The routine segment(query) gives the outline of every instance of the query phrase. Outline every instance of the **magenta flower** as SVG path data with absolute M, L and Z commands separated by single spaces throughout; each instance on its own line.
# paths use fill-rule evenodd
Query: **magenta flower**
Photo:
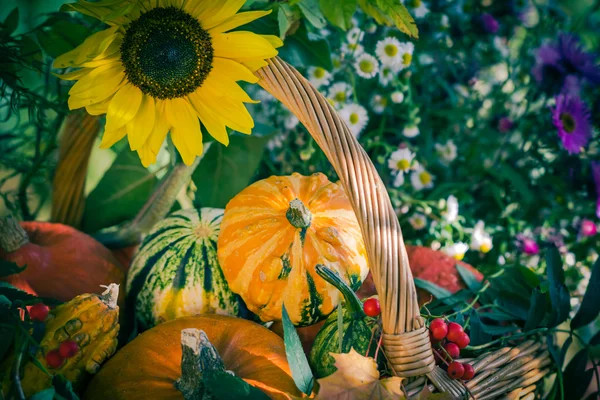
M 526 254 L 531 255 L 535 255 L 539 253 L 539 246 L 535 240 L 530 238 L 523 238 L 521 243 L 522 251 Z
M 499 24 L 497 20 L 490 14 L 485 13 L 481 17 L 481 22 L 482 20 L 483 27 L 486 32 L 495 34 L 498 30 L 499 28 Z
M 586 146 L 592 134 L 592 128 L 590 122 L 590 114 L 584 102 L 576 96 L 560 95 L 556 99 L 556 106 L 551 108 L 552 112 L 553 123 L 558 130 L 558 134 L 563 143 L 563 147 L 571 154 L 580 152 L 581 148 Z
M 585 218 L 582 222 L 580 230 L 582 236 L 595 236 L 597 233 L 597 229 L 596 225 L 593 221 L 586 219 Z

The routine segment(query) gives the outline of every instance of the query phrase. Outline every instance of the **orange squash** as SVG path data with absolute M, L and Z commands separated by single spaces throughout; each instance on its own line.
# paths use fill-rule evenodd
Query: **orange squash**
M 108 249 L 91 237 L 71 227 L 62 224 L 42 222 L 18 222 L 10 216 L 0 220 L 0 259 L 10 261 L 27 268 L 20 274 L 8 276 L 2 279 L 17 287 L 40 296 L 53 298 L 62 301 L 68 301 L 78 295 L 85 293 L 96 293 L 102 285 L 113 283 L 120 284 L 124 282 L 124 270 Z M 124 299 L 124 289 L 119 298 Z
M 251 385 L 261 389 L 274 399 L 290 399 L 289 395 L 302 396 L 295 385 L 286 359 L 284 343 L 276 334 L 257 324 L 243 319 L 219 315 L 204 315 L 180 318 L 163 323 L 143 333 L 128 344 L 104 365 L 88 386 L 83 398 L 85 400 L 144 400 L 151 399 L 172 400 L 189 400 L 174 385 L 190 368 L 182 368 L 182 330 L 193 328 L 204 331 L 206 335 L 221 357 L 226 369 L 231 371 Z
M 336 272 L 355 290 L 359 288 L 368 273 L 367 256 L 359 225 L 350 203 L 341 185 L 329 181 L 325 175 L 319 173 L 306 177 L 296 173 L 289 176 L 273 176 L 250 185 L 231 200 L 225 210 L 218 242 L 218 258 L 224 274 L 232 291 L 240 295 L 250 310 L 256 314 L 264 321 L 281 320 L 283 302 L 293 323 L 300 326 L 310 325 L 324 318 L 333 311 L 340 299 L 339 291 L 316 274 L 315 270 L 316 264 L 323 264 Z

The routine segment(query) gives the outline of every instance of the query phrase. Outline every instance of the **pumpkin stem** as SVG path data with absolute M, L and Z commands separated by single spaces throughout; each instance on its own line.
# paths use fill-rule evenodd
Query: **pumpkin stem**
M 167 215 L 174 205 L 178 195 L 184 186 L 188 184 L 193 173 L 202 158 L 198 156 L 191 166 L 180 163 L 174 166 L 163 178 L 152 194 L 133 220 L 120 228 L 110 228 L 100 231 L 93 235 L 95 239 L 102 243 L 107 247 L 113 249 L 126 247 L 138 244 L 142 241 L 143 236 L 149 232 L 155 224 L 161 220 Z
M 286 213 L 286 216 L 291 225 L 297 228 L 304 229 L 308 228 L 311 224 L 312 216 L 311 212 L 307 209 L 303 202 L 297 198 L 289 202 L 289 207 Z
M 14 218 L 12 214 L 8 214 L 7 216 L 0 218 L 0 247 L 5 251 L 9 253 L 17 250 L 29 242 L 29 238 L 25 230 L 20 225 L 18 221 Z
M 203 372 L 210 371 L 225 371 L 225 366 L 218 352 L 209 340 L 205 332 L 195 328 L 190 328 L 181 330 L 182 359 L 181 366 L 182 375 L 174 384 L 175 388 L 181 392 L 186 400 L 204 399 L 204 389 Z
M 118 307 L 117 304 L 119 293 L 119 284 L 112 283 L 107 286 L 101 286 L 107 289 L 100 295 L 101 300 L 111 309 L 115 309 Z
M 354 317 L 356 319 L 361 319 L 367 317 L 364 312 L 362 303 L 350 286 L 343 281 L 339 275 L 339 274 L 322 264 L 317 264 L 316 269 L 317 274 L 340 291 L 344 297 L 346 306 L 349 311 Z

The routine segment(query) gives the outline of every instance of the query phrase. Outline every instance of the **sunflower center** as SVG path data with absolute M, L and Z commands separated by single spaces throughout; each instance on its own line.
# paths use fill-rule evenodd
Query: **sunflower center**
M 560 114 L 560 119 L 562 123 L 563 127 L 566 132 L 570 134 L 575 130 L 576 124 L 576 123 L 572 115 L 567 113 L 564 113 Z
M 209 33 L 205 31 L 197 20 L 185 12 L 174 7 L 155 8 L 141 15 L 137 20 L 133 21 L 127 30 L 121 48 L 121 57 L 128 80 L 146 94 L 162 99 L 178 98 L 193 92 L 200 87 L 212 69 L 213 49 Z

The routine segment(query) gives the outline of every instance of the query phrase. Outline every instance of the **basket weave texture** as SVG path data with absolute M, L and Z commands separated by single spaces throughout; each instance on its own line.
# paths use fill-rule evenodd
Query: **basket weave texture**
M 435 364 L 428 331 L 420 314 L 416 292 L 400 225 L 385 186 L 367 154 L 328 101 L 294 68 L 278 58 L 272 58 L 268 65 L 256 72 L 260 79 L 259 84 L 287 107 L 307 129 L 325 154 L 337 173 L 354 209 L 361 228 L 375 285 L 378 293 L 382 312 L 383 344 L 390 368 L 397 375 L 403 377 L 418 377 L 407 384 L 406 389 L 409 395 L 417 394 L 425 385 L 431 385 L 429 389 L 447 393 L 456 398 L 463 398 L 468 394 L 471 398 L 482 399 L 504 398 L 509 399 L 531 399 L 535 397 L 536 382 L 549 372 L 550 357 L 544 345 L 534 341 L 527 341 L 514 348 L 503 348 L 471 360 L 460 360 L 474 365 L 476 377 L 465 384 L 449 378 L 445 372 Z

